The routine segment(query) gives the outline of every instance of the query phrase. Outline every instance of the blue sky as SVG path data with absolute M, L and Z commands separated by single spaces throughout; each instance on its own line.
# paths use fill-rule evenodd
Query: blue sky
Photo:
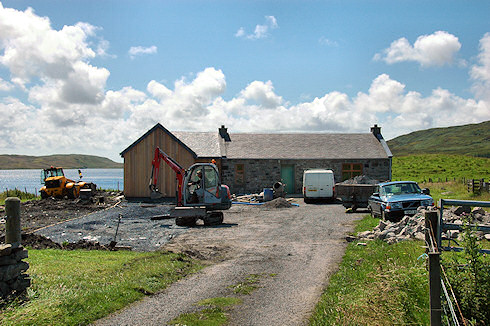
M 122 1 L 89 1 L 3 1 L 0 10 L 0 101 L 1 123 L 7 127 L 0 131 L 0 153 L 41 155 L 59 153 L 78 153 L 100 155 L 119 160 L 118 153 L 158 122 L 171 130 L 215 131 L 223 123 L 233 132 L 369 132 L 369 127 L 377 122 L 387 140 L 416 130 L 485 121 L 490 119 L 490 1 Z

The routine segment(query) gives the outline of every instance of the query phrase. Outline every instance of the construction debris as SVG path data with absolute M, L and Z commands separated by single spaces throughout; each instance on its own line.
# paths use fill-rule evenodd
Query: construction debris
M 418 213 L 413 216 L 405 216 L 401 221 L 394 223 L 381 220 L 378 225 L 371 231 L 365 231 L 358 234 L 358 240 L 372 240 L 379 239 L 391 244 L 410 239 L 414 239 L 425 240 L 425 209 L 419 208 Z M 486 213 L 482 208 L 476 207 L 473 210 L 460 207 L 452 207 L 444 210 L 444 221 L 448 223 L 463 224 L 464 215 L 472 217 L 471 223 L 481 225 L 490 225 L 490 214 Z M 442 236 L 447 239 L 459 239 L 461 233 L 457 230 L 449 230 Z M 481 232 L 476 232 L 477 237 L 482 239 L 486 236 Z M 465 212 L 471 212 L 470 216 Z

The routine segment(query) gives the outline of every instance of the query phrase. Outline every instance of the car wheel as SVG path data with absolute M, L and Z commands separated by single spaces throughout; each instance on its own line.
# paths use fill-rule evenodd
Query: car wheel
M 40 194 L 42 199 L 45 199 L 49 197 L 49 196 L 45 191 L 41 191 Z

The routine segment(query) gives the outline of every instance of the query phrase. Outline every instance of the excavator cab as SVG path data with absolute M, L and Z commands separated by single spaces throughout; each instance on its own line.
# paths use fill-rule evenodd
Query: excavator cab
M 228 192 L 226 187 L 222 187 L 219 181 L 219 174 L 215 165 L 208 163 L 198 163 L 193 165 L 188 170 L 184 182 L 184 206 L 206 206 L 207 210 L 227 209 L 230 207 L 222 207 L 227 205 L 223 202 L 223 198 L 228 198 Z

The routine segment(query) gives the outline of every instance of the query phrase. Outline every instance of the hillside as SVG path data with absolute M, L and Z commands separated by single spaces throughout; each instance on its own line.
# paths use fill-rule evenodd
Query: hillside
M 457 154 L 490 158 L 490 120 L 482 123 L 444 128 L 436 128 L 418 131 L 405 135 L 400 136 L 391 140 L 387 141 L 388 145 L 394 156 L 404 156 L 404 155 L 436 153 L 443 154 Z
M 97 156 L 73 154 L 64 155 L 58 154 L 60 155 L 40 156 L 12 155 L 0 155 L 0 169 L 42 169 L 51 166 L 59 166 L 67 169 L 90 168 L 123 168 L 123 164 L 115 162 L 107 158 Z

